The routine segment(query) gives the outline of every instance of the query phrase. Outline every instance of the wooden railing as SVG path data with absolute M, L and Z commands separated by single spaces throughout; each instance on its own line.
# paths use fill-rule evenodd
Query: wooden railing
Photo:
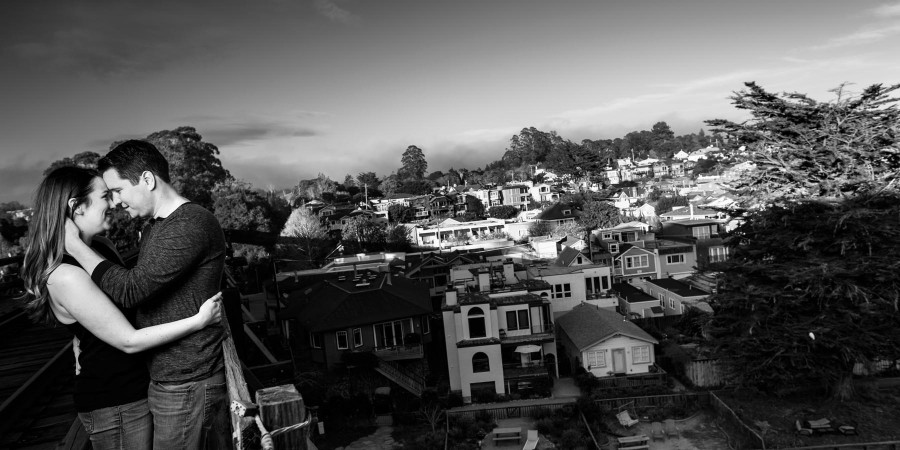
M 425 379 L 402 371 L 393 363 L 379 359 L 378 366 L 374 369 L 400 386 L 420 398 L 425 388 Z

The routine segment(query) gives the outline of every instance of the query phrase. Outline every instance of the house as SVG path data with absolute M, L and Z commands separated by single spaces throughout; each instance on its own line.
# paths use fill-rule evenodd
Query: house
M 560 260 L 566 255 L 562 254 L 555 265 L 532 265 L 527 268 L 527 279 L 546 281 L 550 286 L 549 297 L 553 306 L 554 314 L 558 316 L 562 313 L 569 311 L 578 304 L 586 302 L 599 307 L 614 309 L 616 305 L 616 301 L 610 291 L 612 284 L 612 274 L 609 266 L 594 264 L 586 257 L 582 256 L 582 263 L 574 264 L 575 259 L 571 265 L 566 265 Z M 575 251 L 568 247 L 563 253 Z
M 447 253 L 439 253 L 431 252 L 414 255 L 407 255 L 406 264 L 404 271 L 404 276 L 409 279 L 418 280 L 428 285 L 430 295 L 433 299 L 437 297 L 443 298 L 443 294 L 446 290 L 450 280 L 450 267 L 462 264 L 470 264 L 476 262 L 472 255 L 454 251 Z M 438 303 L 435 309 L 440 308 Z
M 558 201 L 560 197 L 560 193 L 549 184 L 545 183 L 539 183 L 528 189 L 532 199 L 536 202 L 553 202 Z
M 561 252 L 563 248 L 569 247 L 574 249 L 580 252 L 588 248 L 588 245 L 584 238 L 570 235 L 568 235 L 563 238 L 557 241 Z
M 624 281 L 629 282 L 635 279 L 649 279 L 657 277 L 657 259 L 655 253 L 651 251 L 630 243 L 623 243 L 618 245 L 619 254 L 615 255 L 613 260 L 614 264 L 613 273 L 614 279 L 618 282 Z
M 446 246 L 450 243 L 458 243 L 462 241 L 473 241 L 486 238 L 498 237 L 505 239 L 506 225 L 504 220 L 493 218 L 471 221 L 464 221 L 448 218 L 435 225 L 417 226 L 412 231 L 411 236 L 417 245 L 423 247 L 437 247 Z
M 529 239 L 529 243 L 538 258 L 549 259 L 558 258 L 559 252 L 558 239 L 551 236 L 534 236 Z
M 341 367 L 348 353 L 370 352 L 381 359 L 401 364 L 408 360 L 421 362 L 425 354 L 424 347 L 431 343 L 431 331 L 428 317 L 433 311 L 427 285 L 385 272 L 362 271 L 330 278 L 319 282 L 307 289 L 294 291 L 288 298 L 288 305 L 278 315 L 288 332 L 291 347 L 296 353 L 308 356 L 312 362 L 328 369 Z
M 483 395 L 489 398 L 497 394 L 513 393 L 523 395 L 536 391 L 549 394 L 551 376 L 558 376 L 552 307 L 549 299 L 538 294 L 548 292 L 549 286 L 544 282 L 529 280 L 523 283 L 501 285 L 500 289 L 492 289 L 489 271 L 482 268 L 477 271 L 478 281 L 471 289 L 462 284 L 459 290 L 446 291 L 442 312 L 450 390 L 461 394 L 465 402 L 469 403 Z
M 503 206 L 512 206 L 520 210 L 526 210 L 528 206 L 530 196 L 529 191 L 529 187 L 525 185 L 508 185 L 500 187 L 500 198 Z
M 612 293 L 616 297 L 618 305 L 616 310 L 630 319 L 635 318 L 643 318 L 664 316 L 665 312 L 659 299 L 628 283 L 616 283 L 612 285 Z
M 599 378 L 618 375 L 633 375 L 649 373 L 655 366 L 655 353 L 654 346 L 658 341 L 619 313 L 587 304 L 581 304 L 557 319 L 560 343 L 573 367 L 581 367 Z
M 710 306 L 705 300 L 709 297 L 710 293 L 676 279 L 664 278 L 645 281 L 642 288 L 652 297 L 657 298 L 663 307 L 665 316 L 674 315 L 680 315 L 690 308 L 694 308 L 704 312 L 712 313 L 712 310 Z
M 543 221 L 551 223 L 555 227 L 569 223 L 575 223 L 580 215 L 580 212 L 574 206 L 557 202 L 542 211 L 535 219 L 537 221 Z
M 658 239 L 646 242 L 644 248 L 653 252 L 656 256 L 656 267 L 657 269 L 656 278 L 683 278 L 693 274 L 697 265 L 697 258 L 696 245 L 690 242 L 664 239 Z
M 709 263 L 721 262 L 727 260 L 729 251 L 722 237 L 722 229 L 723 225 L 720 220 L 700 219 L 674 220 L 663 222 L 659 235 L 667 239 L 695 243 L 696 247 L 698 265 L 703 266 Z

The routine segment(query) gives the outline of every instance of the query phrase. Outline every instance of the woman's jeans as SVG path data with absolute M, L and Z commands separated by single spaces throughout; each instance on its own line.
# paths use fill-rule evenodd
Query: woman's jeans
M 226 384 L 224 370 L 208 378 L 191 382 L 174 384 L 151 381 L 148 392 L 150 405 L 154 422 L 154 450 L 168 450 L 212 448 L 230 448 L 231 440 L 227 402 Z
M 153 419 L 150 413 L 147 398 L 138 401 L 122 405 L 104 408 L 77 414 L 89 436 L 93 449 L 98 450 L 148 450 L 152 448 L 153 436 Z

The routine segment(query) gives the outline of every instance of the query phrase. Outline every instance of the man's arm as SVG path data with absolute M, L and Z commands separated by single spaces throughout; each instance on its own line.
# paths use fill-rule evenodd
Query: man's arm
M 208 252 L 210 225 L 192 215 L 181 215 L 168 219 L 164 224 L 157 224 L 148 236 L 144 236 L 139 257 L 136 266 L 131 269 L 126 269 L 104 260 L 94 266 L 90 273 L 93 280 L 115 303 L 127 308 L 139 306 L 160 291 L 178 280 L 185 274 L 193 270 Z

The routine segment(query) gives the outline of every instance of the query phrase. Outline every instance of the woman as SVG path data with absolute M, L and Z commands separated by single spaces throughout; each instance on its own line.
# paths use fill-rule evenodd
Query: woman
M 152 447 L 153 423 L 147 403 L 148 373 L 144 359 L 134 353 L 171 342 L 210 325 L 219 323 L 221 315 L 220 293 L 205 302 L 196 315 L 174 322 L 136 330 L 128 320 L 129 312 L 118 309 L 95 284 L 74 258 L 64 253 L 64 229 L 67 218 L 71 219 L 79 229 L 82 240 L 108 259 L 115 261 L 121 260 L 109 241 L 96 235 L 109 229 L 109 195 L 104 181 L 95 171 L 74 167 L 54 169 L 43 181 L 36 192 L 34 215 L 29 226 L 23 276 L 27 290 L 34 298 L 26 306 L 34 320 L 50 324 L 63 323 L 80 341 L 78 359 L 80 371 L 76 376 L 74 399 L 79 417 L 89 434 L 94 449 L 148 449 Z

